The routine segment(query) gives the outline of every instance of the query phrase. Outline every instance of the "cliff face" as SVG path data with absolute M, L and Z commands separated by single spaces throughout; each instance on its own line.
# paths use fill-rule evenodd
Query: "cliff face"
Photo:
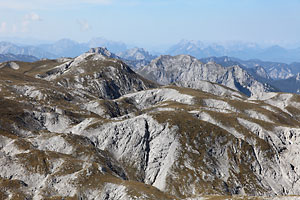
M 151 61 L 151 63 L 147 66 L 145 66 L 138 70 L 138 74 L 139 73 L 148 78 L 161 84 L 166 85 L 172 83 L 176 84 L 179 86 L 188 87 L 196 89 L 202 89 L 202 85 L 201 81 L 208 81 L 220 84 L 242 93 L 248 96 L 260 96 L 266 92 L 276 91 L 273 87 L 267 84 L 258 81 L 246 71 L 237 65 L 229 67 L 223 67 L 213 62 L 210 62 L 206 64 L 203 63 L 191 56 L 185 55 L 179 55 L 177 56 L 161 56 Z
M 298 95 L 279 93 L 266 93 L 258 99 L 250 98 L 227 87 L 213 83 L 202 81 L 200 90 L 171 86 L 160 87 L 136 74 L 121 61 L 98 53 L 87 53 L 74 59 L 46 60 L 33 63 L 4 63 L 0 69 L 0 199 L 51 199 L 56 198 L 79 199 L 200 199 L 206 195 L 231 195 L 236 194 L 250 196 L 300 195 L 298 153 L 300 149 L 299 136 L 300 99 Z

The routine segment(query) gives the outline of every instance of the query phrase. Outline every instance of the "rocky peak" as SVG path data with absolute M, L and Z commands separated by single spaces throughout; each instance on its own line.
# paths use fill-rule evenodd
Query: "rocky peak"
M 26 72 L 35 78 L 38 78 L 46 81 L 50 81 L 56 85 L 67 88 L 82 91 L 96 97 L 101 98 L 115 99 L 125 94 L 151 88 L 156 87 L 156 84 L 145 79 L 131 70 L 130 67 L 120 60 L 116 59 L 116 55 L 110 52 L 106 48 L 100 47 L 91 49 L 90 51 L 79 56 L 73 59 L 66 59 L 57 60 L 54 62 L 48 61 L 43 65 L 43 69 L 41 70 L 34 68 Z M 10 66 L 10 68 L 16 69 L 16 66 Z

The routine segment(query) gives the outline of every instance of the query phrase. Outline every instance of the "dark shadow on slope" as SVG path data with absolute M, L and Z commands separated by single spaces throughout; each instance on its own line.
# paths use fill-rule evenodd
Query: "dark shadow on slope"
M 249 97 L 251 96 L 251 94 L 250 90 L 249 90 L 245 87 L 244 87 L 239 83 L 236 81 L 234 81 L 235 86 L 238 90 L 239 91 Z

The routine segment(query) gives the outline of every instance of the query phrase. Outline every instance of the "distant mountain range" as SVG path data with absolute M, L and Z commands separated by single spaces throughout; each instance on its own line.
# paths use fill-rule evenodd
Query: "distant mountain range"
M 48 58 L 50 59 L 62 57 L 76 57 L 94 47 L 102 46 L 107 48 L 111 51 L 117 53 L 127 50 L 127 47 L 125 43 L 107 40 L 103 38 L 94 38 L 86 43 L 81 43 L 68 39 L 63 39 L 51 44 L 43 44 L 31 46 L 27 45 L 17 45 L 13 43 L 9 42 L 0 42 L 0 54 L 8 54 L 8 53 L 17 55 L 18 54 L 34 56 L 38 58 Z
M 300 62 L 300 48 L 290 49 L 286 49 L 277 45 L 272 46 L 268 47 L 262 47 L 256 44 L 250 43 L 234 43 L 229 45 L 215 44 L 206 44 L 200 41 L 193 41 L 183 40 L 175 45 L 171 47 L 167 50 L 166 54 L 174 55 L 178 55 L 183 54 L 191 55 L 197 58 L 202 58 L 216 56 L 216 57 L 227 56 L 234 57 L 242 59 L 258 59 L 268 61 L 289 63 L 294 62 Z
M 56 58 L 57 56 L 57 55 L 50 53 L 36 46 L 21 46 L 8 42 L 0 42 L 0 54 L 7 54 L 22 55 L 33 56 L 39 58 Z
M 263 92 L 274 91 L 278 91 L 294 93 L 300 93 L 300 63 L 295 62 L 290 64 L 275 62 L 262 61 L 258 59 L 246 60 L 226 56 L 218 57 L 210 57 L 199 59 L 194 58 L 188 55 L 168 56 L 160 56 L 152 60 L 155 56 L 150 55 L 146 50 L 142 49 L 134 48 L 118 54 L 120 59 L 130 66 L 136 71 L 149 79 L 157 82 L 163 84 L 175 83 L 180 86 L 196 88 L 197 89 L 201 88 L 202 81 L 209 81 L 221 84 L 233 89 L 241 92 L 249 96 L 254 95 L 259 95 Z M 186 60 L 191 60 L 186 64 Z
M 224 67 L 229 67 L 235 65 L 237 65 L 241 67 L 254 77 L 258 81 L 272 85 L 280 91 L 294 93 L 300 93 L 300 63 L 296 63 L 296 62 L 289 64 L 273 62 L 267 62 L 259 60 L 243 60 L 231 57 L 225 57 L 212 57 L 200 59 L 202 63 L 207 63 L 212 62 L 223 66 Z
M 210 62 L 214 62 L 226 67 L 234 65 L 239 65 L 245 68 L 254 68 L 260 66 L 264 68 L 272 79 L 276 80 L 279 79 L 286 79 L 291 77 L 295 75 L 300 72 L 300 63 L 295 62 L 290 64 L 283 63 L 279 62 L 272 62 L 262 61 L 258 59 L 244 60 L 232 57 L 222 56 L 224 57 L 211 57 L 199 59 L 205 63 Z
M 118 53 L 127 49 L 127 47 L 124 43 L 107 40 L 103 38 L 94 38 L 89 41 L 90 42 L 84 43 L 79 43 L 75 41 L 68 39 L 63 39 L 56 42 L 52 44 L 48 44 L 40 45 L 38 47 L 56 55 L 59 57 L 75 57 L 87 51 L 91 48 L 102 46 L 107 48 L 112 52 Z
M 175 56 L 181 54 L 194 56 L 199 59 L 210 57 L 221 57 L 225 56 L 237 58 L 244 60 L 256 59 L 275 62 L 286 63 L 300 62 L 300 48 L 288 49 L 276 45 L 267 47 L 263 47 L 257 44 L 252 43 L 234 42 L 229 44 L 213 43 L 206 43 L 199 41 L 182 40 L 178 43 L 170 47 L 168 50 L 164 52 L 159 49 L 155 49 L 156 52 L 163 52 L 161 53 L 155 55 L 158 56 L 162 54 Z M 120 42 L 110 40 L 100 37 L 82 43 L 67 39 L 62 39 L 56 42 L 36 45 L 19 45 L 9 42 L 0 42 L 0 53 L 3 54 L 8 53 L 30 55 L 41 58 L 76 57 L 92 48 L 101 46 L 127 60 L 135 61 L 138 60 L 151 60 L 155 57 L 148 53 L 145 49 L 139 48 L 128 49 L 130 45 Z M 137 56 L 135 59 L 132 55 Z
M 33 56 L 25 55 L 17 54 L 19 55 L 9 54 L 0 54 L 0 62 L 13 61 L 20 61 L 29 62 L 33 62 L 38 60 L 39 59 Z

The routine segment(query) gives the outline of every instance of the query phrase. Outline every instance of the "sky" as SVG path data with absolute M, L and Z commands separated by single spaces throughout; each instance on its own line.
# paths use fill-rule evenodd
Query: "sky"
M 140 46 L 160 46 L 178 43 L 181 39 L 215 42 L 239 41 L 272 44 L 300 44 L 300 0 L 0 0 L 0 37 L 10 37 L 38 39 L 44 41 L 55 41 L 63 38 L 67 38 L 81 42 L 85 42 L 95 37 L 103 37 L 110 40 L 119 41 Z

